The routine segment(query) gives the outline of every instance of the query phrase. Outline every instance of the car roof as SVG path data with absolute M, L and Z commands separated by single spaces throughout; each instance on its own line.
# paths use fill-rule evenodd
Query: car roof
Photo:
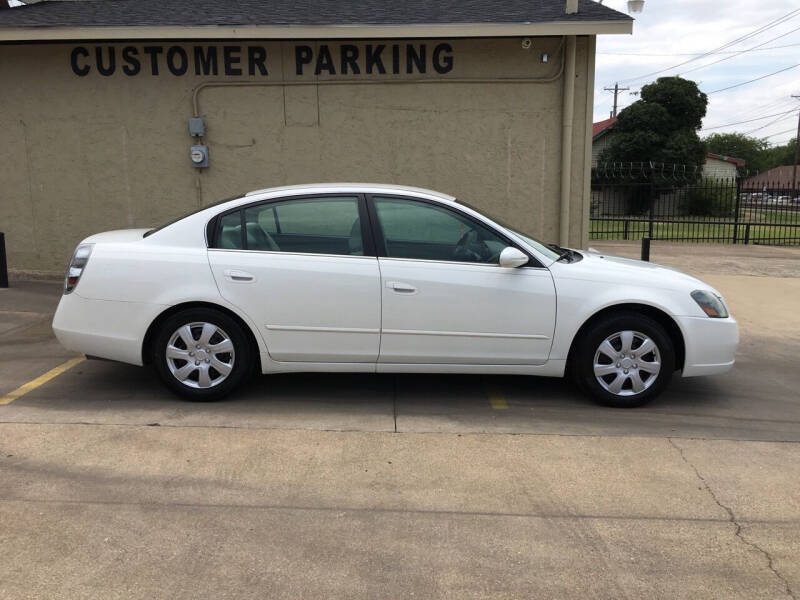
M 244 197 L 249 197 L 259 195 L 272 195 L 276 193 L 291 193 L 292 195 L 302 193 L 322 193 L 342 191 L 377 194 L 383 193 L 388 194 L 408 193 L 423 195 L 452 202 L 457 201 L 455 197 L 436 191 L 417 187 L 386 184 L 339 182 L 337 183 L 321 183 L 285 186 L 261 189 L 248 192 Z

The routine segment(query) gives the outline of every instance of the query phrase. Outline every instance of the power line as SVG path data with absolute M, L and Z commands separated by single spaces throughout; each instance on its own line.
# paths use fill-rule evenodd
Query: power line
M 755 132 L 766 128 L 791 116 L 798 109 L 794 107 L 783 112 L 777 113 L 770 115 L 765 115 L 742 121 L 715 126 L 702 128 L 703 131 L 714 129 L 719 129 L 730 126 L 752 122 L 768 118 L 778 116 L 778 118 L 754 129 L 744 132 L 743 135 L 749 135 Z M 781 100 L 757 107 L 753 110 L 745 112 L 743 116 L 756 113 L 768 107 L 774 110 L 777 106 L 790 104 L 794 105 L 795 101 L 790 98 Z
M 735 39 L 709 51 L 680 63 L 654 72 L 631 78 L 620 80 L 624 83 L 650 78 L 651 76 L 666 72 L 682 66 L 704 57 L 711 55 L 728 48 L 740 42 L 755 36 L 792 18 L 800 13 L 800 9 L 796 9 L 768 23 L 745 35 Z
M 800 30 L 800 26 L 772 39 L 755 46 L 751 48 L 742 50 L 730 56 L 727 56 L 718 60 L 681 72 L 679 75 L 682 75 L 706 68 L 713 65 L 735 58 L 740 55 L 747 52 L 758 49 L 763 45 L 781 38 Z
M 795 105 L 795 101 L 791 98 L 784 98 L 779 100 L 755 107 L 750 111 L 746 114 L 751 114 L 754 112 L 759 112 L 763 110 L 775 110 L 784 106 Z
M 780 113 L 773 114 L 742 121 L 727 124 L 708 127 L 701 128 L 705 131 L 706 130 L 718 129 L 741 124 L 748 123 L 769 118 L 781 115 L 786 115 L 795 112 L 795 109 L 794 109 Z
M 631 56 L 652 57 L 666 57 L 689 56 L 695 56 L 699 57 L 707 54 L 706 52 L 688 53 L 650 53 L 628 52 L 596 52 L 597 55 Z M 791 44 L 761 48 L 752 48 L 751 51 L 768 51 L 777 49 L 781 49 L 800 46 L 800 42 L 799 43 Z M 719 51 L 714 54 L 736 54 L 741 51 Z
M 794 127 L 787 130 L 775 133 L 764 137 L 764 139 L 767 139 L 771 137 L 788 133 L 792 133 L 796 131 Z
M 789 110 L 790 107 L 794 107 L 796 103 L 791 99 L 784 99 L 772 102 L 745 110 L 741 114 L 742 117 L 760 116 L 767 111 L 772 112 L 774 111 Z
M 759 77 L 737 84 L 716 90 L 707 93 L 708 95 L 740 87 L 746 85 L 750 83 L 764 79 L 778 74 L 795 68 L 800 67 L 800 63 L 794 65 Z
M 784 110 L 788 110 L 789 106 L 794 106 L 795 102 L 791 99 L 782 98 L 776 101 L 768 102 L 768 103 L 752 107 L 743 111 L 741 116 L 748 117 L 751 115 L 762 115 L 765 111 Z
M 794 110 L 776 119 L 765 125 L 756 128 L 745 133 L 745 135 L 749 135 L 756 132 L 769 127 L 779 122 L 787 119 L 788 117 L 793 116 Z
M 735 39 L 714 49 L 678 64 L 641 76 L 623 80 L 623 82 L 630 82 L 648 78 L 654 75 L 666 72 L 713 54 L 730 47 L 740 42 L 755 36 L 788 20 L 796 16 L 800 9 L 796 9 L 783 16 L 762 26 L 750 33 Z

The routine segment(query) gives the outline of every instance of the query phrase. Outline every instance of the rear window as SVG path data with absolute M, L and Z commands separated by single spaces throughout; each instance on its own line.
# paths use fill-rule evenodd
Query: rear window
M 142 237 L 147 237 L 183 219 L 198 213 L 204 210 L 220 205 L 229 201 L 241 198 L 245 194 L 236 194 L 238 195 L 231 196 L 201 207 L 184 214 L 144 233 Z
M 242 232 L 241 210 L 221 216 L 218 221 L 216 234 L 215 238 L 216 242 L 216 247 L 224 249 L 243 249 L 244 247 Z

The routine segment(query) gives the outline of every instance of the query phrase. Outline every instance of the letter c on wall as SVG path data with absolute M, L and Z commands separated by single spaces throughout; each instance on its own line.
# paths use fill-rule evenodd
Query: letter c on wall
M 78 66 L 78 57 L 82 55 L 85 59 L 89 57 L 89 51 L 84 47 L 75 47 L 71 53 L 71 65 L 73 72 L 77 75 L 82 77 L 88 75 L 90 71 L 90 66 L 88 65 Z

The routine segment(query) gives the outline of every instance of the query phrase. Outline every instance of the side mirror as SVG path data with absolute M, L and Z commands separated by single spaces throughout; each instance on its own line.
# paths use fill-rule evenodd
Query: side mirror
M 499 258 L 499 266 L 509 268 L 514 268 L 522 266 L 529 262 L 529 257 L 515 247 L 506 247 L 501 251 Z

